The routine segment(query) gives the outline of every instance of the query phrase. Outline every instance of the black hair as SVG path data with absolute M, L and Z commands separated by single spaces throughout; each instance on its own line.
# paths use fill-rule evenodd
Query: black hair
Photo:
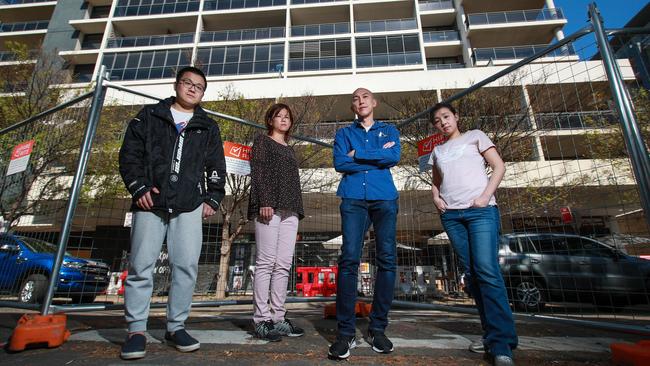
M 267 134 L 270 136 L 273 132 L 273 118 L 279 114 L 283 109 L 288 112 L 291 123 L 290 129 L 286 132 L 284 136 L 285 142 L 289 140 L 291 131 L 293 127 L 293 121 L 294 123 L 293 114 L 291 108 L 287 105 L 283 103 L 275 103 L 268 109 L 265 115 L 265 122 L 267 129 Z
M 181 68 L 177 73 L 176 76 L 176 82 L 178 83 L 184 74 L 188 72 L 196 74 L 202 77 L 204 81 L 205 85 L 205 88 L 207 88 L 207 80 L 205 75 L 203 71 L 198 68 L 191 66 Z
M 440 102 L 436 104 L 435 104 L 430 113 L 431 116 L 433 117 L 437 111 L 441 109 L 446 108 L 451 111 L 454 115 L 458 114 L 457 110 L 449 103 L 445 102 Z

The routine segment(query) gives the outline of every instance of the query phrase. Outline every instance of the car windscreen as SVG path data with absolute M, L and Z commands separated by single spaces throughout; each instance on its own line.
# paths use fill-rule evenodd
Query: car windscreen
M 48 242 L 41 240 L 33 238 L 23 237 L 18 238 L 32 251 L 36 253 L 44 253 L 55 254 L 57 251 L 57 246 Z M 67 252 L 64 254 L 69 256 L 71 255 Z

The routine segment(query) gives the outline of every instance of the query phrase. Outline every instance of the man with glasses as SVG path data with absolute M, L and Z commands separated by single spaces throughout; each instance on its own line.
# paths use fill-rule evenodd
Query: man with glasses
M 225 160 L 219 127 L 199 105 L 203 97 L 207 83 L 204 73 L 195 67 L 185 67 L 177 73 L 174 87 L 176 95 L 153 105 L 146 106 L 129 123 L 119 155 L 120 173 L 133 201 L 131 208 L 133 213 L 129 267 L 125 285 L 125 315 L 128 326 L 128 335 L 119 355 L 124 359 L 137 359 L 145 356 L 147 322 L 153 286 L 153 271 L 165 237 L 171 270 L 171 283 L 168 296 L 165 340 L 182 352 L 191 352 L 200 348 L 200 343 L 185 331 L 185 321 L 189 315 L 198 268 L 198 261 L 202 245 L 202 219 L 214 215 L 225 193 Z

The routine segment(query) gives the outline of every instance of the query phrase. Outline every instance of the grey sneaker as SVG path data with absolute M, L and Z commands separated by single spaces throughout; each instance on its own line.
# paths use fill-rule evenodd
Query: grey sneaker
M 476 353 L 483 353 L 485 352 L 484 339 L 482 338 L 478 340 L 471 343 L 468 349 L 469 349 L 469 351 Z
M 515 366 L 515 364 L 513 360 L 510 356 L 502 355 L 498 355 L 494 357 L 494 366 Z
M 291 321 L 285 318 L 281 321 L 274 323 L 274 329 L 279 333 L 284 336 L 293 337 L 299 337 L 304 335 L 304 330 L 301 328 L 293 325 Z
M 281 335 L 274 327 L 274 323 L 270 320 L 266 320 L 268 321 L 263 321 L 255 324 L 255 337 L 272 342 L 276 342 L 281 340 Z

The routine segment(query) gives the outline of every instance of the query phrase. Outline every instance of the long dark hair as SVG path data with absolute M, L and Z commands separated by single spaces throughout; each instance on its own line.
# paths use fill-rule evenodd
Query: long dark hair
M 284 109 L 288 112 L 291 123 L 289 130 L 284 135 L 285 142 L 289 140 L 291 132 L 294 126 L 294 120 L 292 111 L 289 106 L 283 103 L 275 103 L 268 109 L 265 115 L 265 122 L 267 130 L 267 134 L 270 136 L 273 132 L 273 119 L 280 111 Z

